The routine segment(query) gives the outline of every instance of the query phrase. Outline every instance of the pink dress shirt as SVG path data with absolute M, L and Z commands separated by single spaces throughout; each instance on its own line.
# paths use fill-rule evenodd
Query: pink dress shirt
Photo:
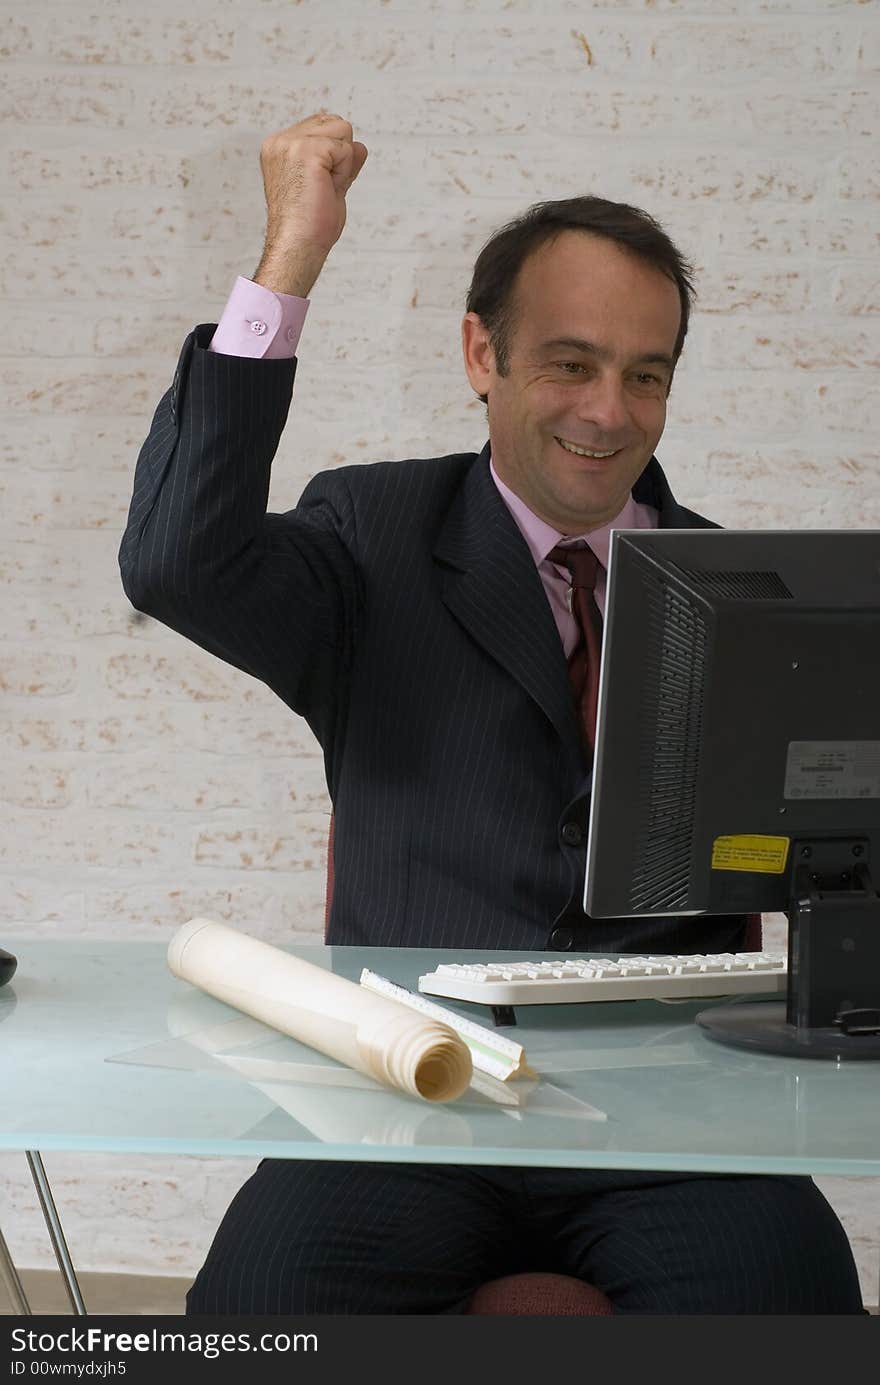
M 223 354 L 254 358 L 277 359 L 294 357 L 311 300 L 274 292 L 239 275 L 208 349 Z M 579 640 L 579 631 L 570 607 L 570 573 L 547 559 L 547 555 L 564 537 L 534 513 L 497 475 L 490 456 L 490 474 L 531 552 L 548 598 L 567 659 Z M 597 605 L 604 616 L 611 529 L 646 529 L 658 527 L 658 511 L 652 506 L 635 501 L 631 494 L 621 512 L 605 525 L 582 536 L 570 536 L 563 541 L 567 544 L 581 539 L 588 543 L 600 562 L 595 594 Z

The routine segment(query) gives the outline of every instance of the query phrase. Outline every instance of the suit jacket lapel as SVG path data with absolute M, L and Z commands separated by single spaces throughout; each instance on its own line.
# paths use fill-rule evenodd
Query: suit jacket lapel
M 652 457 L 633 487 L 632 494 L 637 502 L 654 506 L 659 511 L 658 528 L 718 528 L 719 526 L 679 504 L 672 493 L 664 473 L 656 457 Z
M 477 643 L 514 677 L 545 713 L 577 761 L 581 759 L 580 741 L 565 657 L 556 625 L 531 553 L 489 473 L 489 447 L 488 443 L 468 472 L 434 546 L 434 557 L 441 567 L 441 596 L 446 606 Z
M 488 442 L 468 471 L 434 546 L 434 558 L 441 568 L 441 597 L 448 609 L 481 647 L 512 675 L 542 709 L 570 751 L 575 764 L 583 768 L 583 756 L 564 652 L 552 613 L 530 550 L 491 478 L 489 470 L 490 446 Z M 657 507 L 661 528 L 717 527 L 677 503 L 657 459 L 652 457 L 633 488 L 634 499 Z

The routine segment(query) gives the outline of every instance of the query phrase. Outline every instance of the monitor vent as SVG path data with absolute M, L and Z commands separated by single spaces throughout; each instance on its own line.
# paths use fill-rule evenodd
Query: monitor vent
M 650 611 L 646 649 L 646 693 L 641 711 L 639 757 L 642 790 L 637 825 L 637 858 L 633 875 L 631 903 L 634 912 L 688 907 L 693 826 L 696 808 L 696 785 L 701 743 L 703 686 L 706 656 L 707 629 L 701 610 L 679 591 L 648 576 L 647 593 Z
M 712 595 L 737 599 L 771 600 L 776 599 L 793 599 L 793 595 L 779 574 L 775 572 L 736 571 L 731 572 L 702 570 L 675 566 L 676 570 L 694 586 Z

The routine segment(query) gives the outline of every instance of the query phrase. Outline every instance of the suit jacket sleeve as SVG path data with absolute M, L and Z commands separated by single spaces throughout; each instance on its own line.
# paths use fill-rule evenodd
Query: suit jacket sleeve
M 297 361 L 238 358 L 207 351 L 215 324 L 202 324 L 186 340 L 172 387 L 161 399 L 137 461 L 131 505 L 119 555 L 123 588 L 133 605 L 243 671 L 263 681 L 296 712 L 305 716 L 322 742 L 336 716 L 348 677 L 362 602 L 353 507 L 346 482 L 331 473 L 311 481 L 294 511 L 267 515 L 271 463 L 287 419 Z

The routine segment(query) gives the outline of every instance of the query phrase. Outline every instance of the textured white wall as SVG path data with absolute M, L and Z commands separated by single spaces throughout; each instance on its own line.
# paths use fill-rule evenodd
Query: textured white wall
M 5 751 L 0 768 L 0 936 L 166 938 L 186 917 L 205 912 L 280 942 L 320 937 L 328 811 L 319 746 L 267 689 L 151 622 L 133 622 L 115 564 L 137 453 L 191 326 L 218 318 L 236 275 L 255 273 L 266 219 L 258 152 L 263 137 L 323 107 L 349 118 L 371 157 L 349 197 L 349 222 L 318 283 L 303 337 L 292 413 L 275 462 L 270 508 L 291 508 L 312 473 L 344 463 L 480 450 L 486 419 L 464 376 L 458 331 L 473 260 L 490 232 L 533 202 L 591 192 L 640 204 L 660 218 L 698 267 L 700 298 L 658 453 L 681 500 L 730 527 L 880 527 L 878 423 L 878 4 L 842 0 L 190 0 L 184 18 L 170 1 L 42 0 L 41 5 L 4 3 L 3 89 L 2 354 L 0 724 Z M 225 1207 L 254 1162 L 50 1156 L 46 1161 L 79 1265 L 186 1274 L 197 1268 Z M 855 1242 L 867 1297 L 876 1302 L 880 1180 L 821 1180 Z M 51 1263 L 21 1157 L 3 1155 L 3 1228 L 20 1264 Z

